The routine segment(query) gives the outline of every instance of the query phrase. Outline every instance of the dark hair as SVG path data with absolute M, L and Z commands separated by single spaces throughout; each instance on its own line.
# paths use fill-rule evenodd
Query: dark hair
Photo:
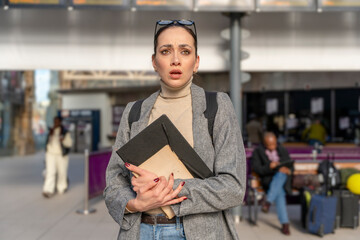
M 54 122 L 57 118 L 61 123 L 62 121 L 63 120 L 61 116 L 55 116 L 54 118 Z
M 172 25 L 167 25 L 163 27 L 158 30 L 154 37 L 154 57 L 156 54 L 156 50 L 158 42 L 158 38 L 161 33 L 165 30 L 171 27 L 180 27 L 184 29 L 192 36 L 194 40 L 195 52 L 195 56 L 197 56 L 197 37 L 193 31 L 189 28 L 183 25 L 177 24 L 170 24 Z

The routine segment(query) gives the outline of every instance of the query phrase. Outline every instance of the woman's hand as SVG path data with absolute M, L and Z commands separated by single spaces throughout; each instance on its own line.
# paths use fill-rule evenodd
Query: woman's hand
M 135 212 L 143 212 L 152 209 L 168 205 L 171 205 L 179 203 L 187 199 L 185 196 L 177 198 L 177 196 L 183 187 L 186 182 L 182 182 L 174 191 L 173 189 L 174 179 L 173 175 L 171 175 L 168 182 L 164 176 L 157 178 L 143 186 L 138 189 L 136 198 L 129 201 L 127 207 L 130 211 Z
M 128 169 L 136 175 L 136 177 L 134 176 L 132 177 L 131 182 L 134 191 L 137 192 L 138 192 L 140 188 L 146 185 L 151 182 L 156 178 L 158 177 L 157 175 L 151 172 L 140 168 L 134 165 L 128 164 L 130 163 L 125 163 L 125 165 L 127 168 Z

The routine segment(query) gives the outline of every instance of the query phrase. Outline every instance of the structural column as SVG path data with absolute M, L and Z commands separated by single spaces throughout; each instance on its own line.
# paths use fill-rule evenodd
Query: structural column
M 231 66 L 230 71 L 230 95 L 239 123 L 240 129 L 242 129 L 242 116 L 241 111 L 242 113 L 241 98 L 241 90 L 242 92 L 241 86 L 242 82 L 240 70 L 241 46 L 241 28 L 240 24 L 243 13 L 231 13 L 230 16 L 231 21 L 230 32 L 230 42 L 231 46 L 230 51 L 230 62 Z M 241 216 L 241 205 L 232 209 L 235 220 L 236 223 L 240 222 Z
M 336 96 L 335 91 L 333 88 L 331 91 L 331 123 L 331 140 L 334 141 L 336 128 Z
M 24 97 L 24 102 L 23 106 L 19 108 L 19 110 L 15 119 L 15 126 L 14 130 L 16 151 L 18 155 L 24 155 L 36 152 L 35 151 L 35 145 L 32 130 L 32 116 L 34 96 L 34 71 L 24 71 L 23 81 L 25 82 Z
M 285 91 L 284 96 L 284 111 L 285 121 L 284 134 L 286 139 L 288 139 L 289 132 L 288 129 L 287 124 L 287 120 L 289 117 L 289 92 L 287 91 Z
M 242 82 L 240 70 L 241 44 L 241 19 L 244 13 L 231 13 L 230 16 L 231 21 L 230 32 L 230 42 L 231 46 L 230 51 L 230 61 L 231 65 L 230 72 L 230 96 L 234 106 L 236 115 L 237 115 L 240 127 L 242 130 L 241 97 L 241 84 Z

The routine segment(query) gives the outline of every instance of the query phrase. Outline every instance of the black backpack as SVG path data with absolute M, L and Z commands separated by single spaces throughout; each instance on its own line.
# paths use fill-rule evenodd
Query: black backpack
M 208 130 L 212 140 L 213 142 L 213 128 L 216 115 L 218 109 L 217 98 L 217 92 L 209 92 L 205 91 L 206 103 L 206 109 L 204 113 L 204 115 L 208 120 Z M 145 99 L 140 100 L 136 101 L 130 110 L 129 114 L 128 119 L 129 128 L 131 129 L 132 123 L 138 121 L 140 117 L 141 109 L 142 104 Z
M 341 179 L 339 170 L 337 169 L 333 163 L 330 160 L 328 155 L 328 159 L 322 161 L 319 165 L 317 171 L 319 175 L 320 173 L 323 177 L 324 181 L 324 192 L 327 193 L 327 191 L 338 188 L 341 183 Z

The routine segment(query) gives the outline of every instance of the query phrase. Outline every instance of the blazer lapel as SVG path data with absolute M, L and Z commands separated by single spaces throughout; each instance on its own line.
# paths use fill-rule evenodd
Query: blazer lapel
M 159 94 L 160 90 L 150 95 L 147 99 L 146 98 L 142 104 L 141 109 L 140 117 L 138 121 L 132 124 L 130 138 L 132 138 L 148 126 L 149 119 L 151 111 Z

